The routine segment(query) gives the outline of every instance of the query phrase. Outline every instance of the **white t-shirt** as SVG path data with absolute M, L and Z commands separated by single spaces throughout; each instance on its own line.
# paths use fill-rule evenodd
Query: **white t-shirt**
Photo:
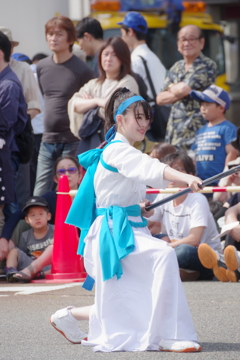
M 157 94 L 162 90 L 166 74 L 166 70 L 165 68 L 159 59 L 149 48 L 146 44 L 143 44 L 138 46 L 132 51 L 131 56 L 132 71 L 140 75 L 143 79 L 147 86 L 148 90 L 147 92 L 149 97 L 153 99 L 154 97 L 152 93 L 143 62 L 140 56 L 141 56 L 146 60 L 147 64 L 150 74 L 156 93 Z
M 188 236 L 192 228 L 203 226 L 205 227 L 200 243 L 206 243 L 212 248 L 222 254 L 222 249 L 220 239 L 212 241 L 210 240 L 218 234 L 218 233 L 214 219 L 210 211 L 208 202 L 205 196 L 199 193 L 190 193 L 182 203 L 174 208 L 173 201 L 168 202 L 161 206 L 155 208 L 155 214 L 148 220 L 160 222 L 162 225 L 161 233 L 166 233 L 171 240 L 175 239 L 178 240 Z M 155 202 L 161 200 L 169 195 L 157 195 Z

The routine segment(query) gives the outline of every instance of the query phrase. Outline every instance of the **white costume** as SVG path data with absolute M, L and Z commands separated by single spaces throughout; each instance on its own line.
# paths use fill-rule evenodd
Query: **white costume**
M 95 302 L 90 312 L 88 341 L 82 341 L 83 345 L 94 346 L 93 351 L 132 351 L 159 350 L 159 343 L 161 339 L 173 339 L 197 341 L 197 337 L 179 275 L 179 268 L 174 250 L 165 242 L 152 237 L 147 227 L 133 228 L 135 244 L 135 249 L 127 256 L 121 260 L 123 271 L 122 277 L 118 280 L 114 277 L 103 282 L 102 277 L 102 268 L 99 253 L 99 235 L 103 216 L 98 216 L 92 225 L 85 240 L 84 262 L 88 274 L 95 279 Z M 123 142 L 112 144 L 103 151 L 103 159 L 109 165 L 118 169 L 118 173 L 106 170 L 99 161 L 94 180 L 97 208 L 107 208 L 113 205 L 124 207 L 137 204 L 145 197 L 146 185 L 158 188 L 167 186 L 167 182 L 163 180 L 163 172 L 166 165 L 160 163 L 158 159 L 153 159 L 130 146 L 125 137 L 117 133 L 115 139 Z M 129 217 L 130 221 L 141 222 L 141 217 Z M 111 219 L 108 224 L 111 228 Z

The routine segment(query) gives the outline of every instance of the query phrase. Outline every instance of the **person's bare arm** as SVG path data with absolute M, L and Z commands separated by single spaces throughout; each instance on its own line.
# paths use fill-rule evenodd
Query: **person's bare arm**
M 175 102 L 180 100 L 189 94 L 192 89 L 185 83 L 184 82 L 180 82 L 177 84 L 170 84 L 167 90 L 165 91 L 160 92 L 157 96 L 156 101 L 158 105 L 163 105 L 175 103 Z
M 219 186 L 221 187 L 226 186 L 226 187 L 231 186 L 235 185 L 233 186 L 240 186 L 240 179 L 239 175 L 234 173 L 230 175 L 226 178 L 225 183 L 220 181 L 218 185 Z M 229 193 L 225 192 L 216 192 L 214 195 L 214 200 L 221 201 L 219 202 L 224 202 L 229 198 Z M 223 206 L 228 208 L 229 207 L 229 203 L 226 202 Z
M 227 155 L 225 161 L 225 166 L 231 161 L 236 159 L 238 155 L 238 151 L 230 144 L 229 144 L 225 146 L 225 148 Z
M 37 115 L 41 112 L 40 111 L 39 109 L 28 109 L 27 112 L 30 116 L 31 120 Z
M 183 82 L 179 82 L 179 83 L 172 85 L 169 89 L 170 92 L 179 99 L 181 99 L 187 96 L 191 91 L 192 90 L 190 86 Z
M 9 252 L 9 244 L 8 240 L 4 238 L 0 238 L 0 261 L 3 261 L 7 256 Z
M 161 230 L 161 223 L 156 221 L 152 221 L 148 220 L 148 227 L 152 235 L 159 234 Z
M 83 114 L 92 109 L 98 106 L 98 98 L 95 98 L 91 99 L 77 99 L 76 104 L 75 102 L 74 110 L 76 113 Z
M 238 220 L 238 214 L 240 214 L 240 203 L 239 203 L 234 206 L 231 207 L 226 211 L 225 216 L 225 223 L 228 224 L 239 221 Z M 240 225 L 237 225 L 236 227 L 231 230 L 230 235 L 238 242 L 240 242 Z
M 197 247 L 199 244 L 205 228 L 204 226 L 201 226 L 193 228 L 190 230 L 190 234 L 186 237 L 183 238 L 179 240 L 172 241 L 170 244 L 171 247 L 174 248 L 178 246 L 178 245 L 187 244 Z
M 226 211 L 225 216 L 225 220 L 226 224 L 231 224 L 229 223 L 237 222 L 238 220 L 238 214 L 240 214 L 240 203 L 237 204 L 231 207 Z
M 108 99 L 97 98 L 93 98 L 89 95 L 87 94 L 83 94 L 83 98 L 78 98 L 74 106 L 74 111 L 78 113 L 83 114 L 97 106 L 101 107 L 105 107 L 107 100 Z
M 196 192 L 200 190 L 199 184 L 200 185 L 202 184 L 202 180 L 199 178 L 189 174 L 183 173 L 171 168 L 172 167 L 168 166 L 166 167 L 165 167 L 163 176 L 164 180 L 173 181 L 178 181 L 182 182 L 186 184 L 190 187 L 192 191 Z
M 179 98 L 172 94 L 170 91 L 166 90 L 159 93 L 156 98 L 156 103 L 159 105 L 163 105 L 172 104 L 179 100 Z

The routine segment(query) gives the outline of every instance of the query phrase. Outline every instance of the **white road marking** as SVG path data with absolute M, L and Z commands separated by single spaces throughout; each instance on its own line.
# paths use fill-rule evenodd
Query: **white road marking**
M 44 286 L 25 286 L 7 287 L 9 286 L 4 287 L 0 287 L 0 292 L 15 292 L 17 293 L 13 295 L 27 295 L 35 293 L 50 291 L 64 289 L 64 288 L 68 288 L 76 286 L 80 286 L 83 284 L 79 282 L 76 283 L 64 284 L 61 285 L 51 286 L 42 285 Z M 7 295 L 0 295 L 1 296 L 9 296 Z

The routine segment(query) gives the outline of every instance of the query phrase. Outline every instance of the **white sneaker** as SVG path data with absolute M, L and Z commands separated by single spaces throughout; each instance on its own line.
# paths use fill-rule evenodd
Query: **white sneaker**
M 50 321 L 51 325 L 59 332 L 69 341 L 72 343 L 76 344 L 80 344 L 83 339 L 87 337 L 87 334 L 81 331 L 78 325 L 78 321 L 74 318 L 70 311 L 70 309 L 74 308 L 73 306 L 69 306 L 69 307 L 59 310 L 51 316 Z
M 161 351 L 176 352 L 200 352 L 201 350 L 201 346 L 197 343 L 193 341 L 189 341 L 171 340 L 166 340 L 162 339 L 159 344 L 160 348 Z

